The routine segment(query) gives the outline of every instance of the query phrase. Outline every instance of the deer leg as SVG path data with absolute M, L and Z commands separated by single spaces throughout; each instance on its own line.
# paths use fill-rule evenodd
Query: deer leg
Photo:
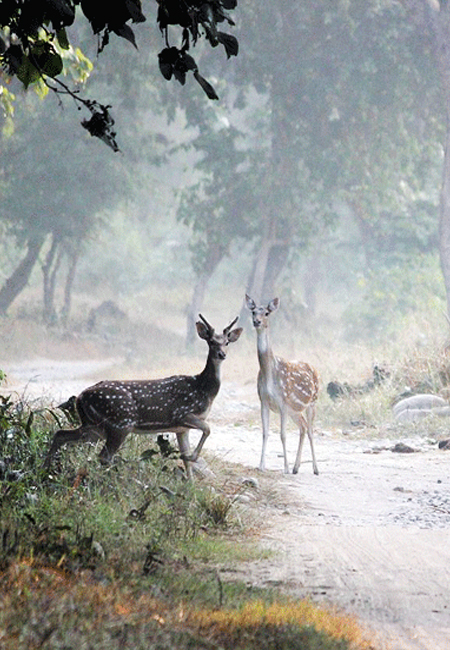
M 192 478 L 192 470 L 190 461 L 188 460 L 190 451 L 189 438 L 189 431 L 187 431 L 176 433 L 181 459 L 182 458 L 185 468 L 187 477 L 190 479 Z
M 197 429 L 202 431 L 202 435 L 197 445 L 192 454 L 183 457 L 183 461 L 184 460 L 191 462 L 196 462 L 198 457 L 202 450 L 204 444 L 207 438 L 210 434 L 210 427 L 205 421 L 191 415 L 185 418 L 183 423 L 187 429 Z
M 310 404 L 305 411 L 305 417 L 301 413 L 299 418 L 300 434 L 299 445 L 296 459 L 293 470 L 294 475 L 298 472 L 301 460 L 302 449 L 305 436 L 307 433 L 310 443 L 312 457 L 313 471 L 315 475 L 319 474 L 318 468 L 316 460 L 313 439 L 313 423 L 315 412 L 315 406 Z
M 265 471 L 265 458 L 267 442 L 269 433 L 270 415 L 270 410 L 268 402 L 261 401 L 261 408 L 262 430 L 262 450 L 260 463 L 259 467 L 260 471 Z
M 68 430 L 58 430 L 55 434 L 43 464 L 43 468 L 48 468 L 54 455 L 59 449 L 62 446 L 66 444 L 71 444 L 79 442 L 97 442 L 102 437 L 100 432 L 94 428 L 85 426 L 82 425 L 76 429 Z
M 303 444 L 306 433 L 307 426 L 304 417 L 300 412 L 298 420 L 299 428 L 299 443 L 296 458 L 293 469 L 293 474 L 297 474 L 301 461 L 301 459 Z
M 107 464 L 111 463 L 113 457 L 117 452 L 123 443 L 130 430 L 129 428 L 119 428 L 113 427 L 105 423 L 106 442 L 99 455 L 100 463 Z
M 283 452 L 284 462 L 284 472 L 285 474 L 289 473 L 289 468 L 287 456 L 286 441 L 286 424 L 287 416 L 286 412 L 283 407 L 280 411 L 280 434 Z
M 313 469 L 314 474 L 317 475 L 319 474 L 318 468 L 316 460 L 314 447 L 313 436 L 313 425 L 315 414 L 315 404 L 310 404 L 306 410 L 306 414 L 307 432 L 310 444 L 312 457 Z

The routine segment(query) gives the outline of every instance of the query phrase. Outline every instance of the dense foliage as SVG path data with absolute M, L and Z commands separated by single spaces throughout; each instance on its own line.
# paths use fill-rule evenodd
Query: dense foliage
M 129 23 L 139 24 L 146 20 L 140 0 L 122 0 L 112 3 L 101 3 L 88 0 L 57 0 L 38 2 L 27 0 L 9 0 L 0 4 L 0 64 L 7 75 L 16 76 L 26 88 L 33 84 L 43 83 L 52 90 L 69 94 L 90 111 L 92 117 L 81 122 L 91 135 L 103 140 L 117 152 L 118 147 L 109 106 L 90 99 L 84 99 L 59 78 L 63 72 L 68 51 L 72 50 L 68 28 L 74 24 L 79 9 L 98 38 L 98 52 L 102 51 L 110 41 L 110 35 L 114 34 L 125 39 L 137 47 L 135 34 Z M 221 23 L 235 24 L 227 12 L 236 8 L 237 0 L 220 0 L 181 2 L 159 0 L 156 20 L 164 37 L 166 45 L 159 53 L 159 64 L 162 75 L 168 80 L 174 78 L 184 85 L 187 72 L 192 72 L 194 77 L 210 99 L 218 99 L 215 89 L 200 73 L 195 59 L 188 53 L 202 35 L 212 47 L 222 44 L 228 57 L 238 55 L 238 43 L 235 37 L 218 29 Z M 176 45 L 170 44 L 169 27 L 177 27 L 181 33 L 181 43 Z
M 14 153 L 16 162 L 0 163 L 0 225 L 18 248 L 16 258 L 31 267 L 41 240 L 41 262 L 55 230 L 47 228 L 51 217 L 67 244 L 82 242 L 94 274 L 129 295 L 150 282 L 161 286 L 166 278 L 186 284 L 193 294 L 187 310 L 190 329 L 214 280 L 229 264 L 252 295 L 283 293 L 290 296 L 291 318 L 301 320 L 306 306 L 312 316 L 320 307 L 320 295 L 330 294 L 351 325 L 352 336 L 382 317 L 378 330 L 382 333 L 394 303 L 399 316 L 411 306 L 409 269 L 425 268 L 430 272 L 422 287 L 430 287 L 440 303 L 444 295 L 436 259 L 440 242 L 438 223 L 445 121 L 432 35 L 411 8 L 420 4 L 373 0 L 300 5 L 280 0 L 268 5 L 250 1 L 241 7 L 236 33 L 246 52 L 230 66 L 209 47 L 196 48 L 197 68 L 210 68 L 221 102 L 206 102 L 194 85 L 161 84 L 158 72 L 152 76 L 148 61 L 157 61 L 159 46 L 148 54 L 137 54 L 127 38 L 114 38 L 119 30 L 113 22 L 95 23 L 103 53 L 85 91 L 99 98 L 101 106 L 113 94 L 123 157 L 116 156 L 117 168 L 112 171 L 104 157 L 83 156 L 84 139 L 73 157 L 68 156 L 67 138 L 58 149 L 61 132 L 50 126 L 57 117 L 44 101 L 39 124 L 17 106 L 16 132 L 7 143 L 5 126 L 2 151 Z M 169 14 L 157 13 L 166 43 L 161 61 L 163 74 L 183 83 L 194 70 L 189 57 L 202 32 L 208 45 L 226 45 L 219 28 L 228 21 L 215 12 L 215 32 L 206 20 L 187 26 L 188 16 L 176 12 L 172 4 Z M 35 133 L 45 133 L 45 148 L 52 151 L 52 169 L 65 171 L 48 184 L 47 205 L 37 178 L 45 165 Z M 84 52 L 92 34 L 91 22 L 82 19 L 69 26 Z M 103 206 L 103 241 L 94 248 L 84 244 Z M 14 257 L 11 246 L 1 260 L 3 276 L 8 278 Z M 6 312 L 14 298 L 11 291 L 0 294 L 0 311 Z M 129 16 L 138 43 L 142 48 L 141 24 Z M 185 65 L 174 60 L 177 33 Z M 50 217 L 57 199 L 68 209 Z M 18 193 L 19 179 L 30 173 L 30 182 Z M 55 39 L 50 42 L 64 59 L 69 51 L 62 50 Z M 86 59 L 77 72 L 87 78 L 89 71 Z M 24 150 L 37 165 L 22 165 Z M 27 241 L 23 233 L 38 233 L 39 241 Z M 62 176 L 72 178 L 62 192 Z M 174 257 L 183 261 L 183 265 L 169 266 Z M 77 169 L 86 167 L 85 178 Z M 26 137 L 18 130 L 29 129 Z
M 249 588 L 246 584 L 221 580 L 218 567 L 223 563 L 251 558 L 255 551 L 254 533 L 241 535 L 242 515 L 238 516 L 236 497 L 250 488 L 222 476 L 215 485 L 185 482 L 177 470 L 178 458 L 169 444 L 152 445 L 136 458 L 136 448 L 108 470 L 86 459 L 86 449 L 64 452 L 48 474 L 40 468 L 50 430 L 64 423 L 61 411 L 4 396 L 0 401 L 0 620 L 2 648 L 83 646 L 87 643 L 101 649 L 206 648 L 216 644 L 259 649 L 264 636 L 268 647 L 301 648 L 305 650 L 346 650 L 350 647 L 367 648 L 360 629 L 351 617 L 339 616 L 306 602 L 294 602 L 275 593 Z
M 363 2 L 356 1 L 344 3 L 317 2 L 308 6 L 282 2 L 265 5 L 250 2 L 243 7 L 243 19 L 239 39 L 247 44 L 246 57 L 238 59 L 233 71 L 233 82 L 223 90 L 228 110 L 218 113 L 201 106 L 195 97 L 181 98 L 194 135 L 192 140 L 199 180 L 183 191 L 178 217 L 192 228 L 193 265 L 199 276 L 198 288 L 202 290 L 201 279 L 244 242 L 253 243 L 251 270 L 245 279 L 250 294 L 272 296 L 285 279 L 288 286 L 296 272 L 304 274 L 304 300 L 313 311 L 320 283 L 334 285 L 339 278 L 348 287 L 360 273 L 369 294 L 374 287 L 372 270 L 382 275 L 381 286 L 393 269 L 397 276 L 395 295 L 403 291 L 400 268 L 408 263 L 409 256 L 436 254 L 438 243 L 437 220 L 444 118 L 439 107 L 438 73 L 430 53 L 430 41 L 399 2 Z M 386 301 L 376 312 L 386 313 Z

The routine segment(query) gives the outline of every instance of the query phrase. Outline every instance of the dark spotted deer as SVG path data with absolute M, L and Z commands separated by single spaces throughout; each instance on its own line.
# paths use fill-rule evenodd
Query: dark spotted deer
M 207 342 L 209 351 L 205 367 L 201 373 L 193 376 L 177 375 L 161 379 L 148 380 L 102 381 L 83 391 L 76 399 L 76 408 L 82 425 L 72 430 L 60 430 L 56 432 L 44 462 L 44 467 L 48 467 L 53 456 L 61 446 L 70 443 L 104 440 L 105 444 L 100 453 L 100 461 L 109 463 L 130 432 L 155 434 L 165 432 L 176 432 L 179 449 L 188 476 L 192 476 L 191 463 L 196 461 L 210 432 L 206 419 L 220 387 L 220 366 L 226 355 L 228 344 L 237 341 L 243 328 L 232 329 L 237 317 L 221 334 L 217 334 L 202 315 L 196 325 L 198 336 Z M 189 429 L 198 429 L 203 433 L 194 451 L 190 456 Z
M 313 424 L 315 413 L 315 404 L 318 394 L 319 382 L 316 370 L 306 363 L 300 362 L 290 362 L 274 355 L 269 342 L 268 330 L 269 324 L 268 319 L 270 314 L 279 307 L 279 298 L 272 299 L 266 307 L 258 307 L 250 297 L 246 294 L 246 304 L 252 315 L 253 324 L 257 334 L 257 349 L 260 368 L 257 383 L 259 396 L 261 403 L 262 432 L 263 436 L 260 470 L 265 471 L 265 457 L 267 441 L 269 432 L 270 410 L 280 413 L 280 430 L 284 459 L 284 473 L 289 472 L 286 448 L 286 427 L 287 415 L 299 426 L 299 443 L 293 473 L 297 473 L 300 465 L 302 450 L 305 434 L 307 434 L 310 442 L 314 475 L 319 473 L 315 456 L 313 440 Z

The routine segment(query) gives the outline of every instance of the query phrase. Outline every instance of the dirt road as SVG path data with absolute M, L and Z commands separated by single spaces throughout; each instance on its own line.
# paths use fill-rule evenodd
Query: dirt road
M 441 451 L 418 435 L 406 441 L 419 452 L 415 453 L 395 453 L 389 450 L 397 440 L 365 439 L 361 433 L 358 439 L 321 431 L 316 432 L 316 452 L 320 475 L 313 475 L 308 447 L 305 443 L 304 460 L 297 476 L 282 474 L 281 444 L 274 425 L 268 446 L 267 463 L 269 475 L 273 478 L 282 497 L 280 507 L 270 509 L 261 543 L 274 550 L 269 559 L 254 562 L 242 568 L 241 577 L 254 585 L 280 585 L 294 595 L 312 597 L 315 601 L 333 603 L 344 610 L 356 614 L 366 626 L 381 633 L 380 646 L 397 650 L 448 650 L 450 645 L 450 451 Z M 225 383 L 215 403 L 210 419 L 213 431 L 204 449 L 223 458 L 253 468 L 258 466 L 261 442 L 258 401 L 253 386 L 238 386 Z M 34 376 L 27 392 L 63 399 L 90 382 L 81 376 L 90 367 L 85 365 L 69 368 L 40 362 L 30 367 L 17 366 L 12 374 L 18 377 L 18 391 L 27 377 Z M 297 441 L 293 430 L 288 436 L 289 458 L 293 463 Z
M 320 475 L 313 476 L 309 448 L 305 442 L 304 461 L 297 476 L 282 474 L 281 442 L 275 429 L 269 438 L 267 461 L 269 471 L 277 476 L 277 485 L 284 496 L 282 509 L 268 519 L 262 543 L 275 551 L 268 560 L 259 561 L 244 568 L 242 575 L 249 583 L 257 585 L 281 585 L 296 596 L 308 596 L 319 602 L 329 602 L 357 615 L 366 626 L 380 634 L 380 647 L 396 650 L 449 650 L 450 644 L 450 451 L 442 451 L 419 435 L 403 441 L 416 449 L 417 453 L 397 453 L 390 450 L 398 440 L 358 439 L 316 432 L 316 452 Z M 249 429 L 244 426 L 215 432 L 207 446 L 231 460 L 255 467 L 258 463 L 261 443 L 259 424 Z M 289 437 L 291 466 L 295 456 L 297 439 L 293 431 Z M 227 432 L 233 435 L 233 452 L 228 451 Z

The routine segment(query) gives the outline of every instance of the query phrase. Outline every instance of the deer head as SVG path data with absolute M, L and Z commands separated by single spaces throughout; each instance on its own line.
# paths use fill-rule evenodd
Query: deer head
M 246 304 L 252 315 L 253 326 L 257 329 L 264 328 L 268 328 L 268 318 L 270 314 L 274 311 L 278 309 L 280 303 L 279 298 L 275 298 L 270 301 L 266 307 L 258 307 L 251 297 L 246 294 Z
M 242 328 L 236 328 L 232 330 L 233 325 L 238 321 L 238 316 L 224 329 L 222 334 L 216 334 L 214 329 L 200 313 L 199 315 L 200 321 L 197 321 L 196 326 L 197 332 L 200 338 L 206 340 L 210 349 L 210 353 L 213 359 L 224 360 L 226 357 L 227 350 L 226 349 L 229 344 L 238 340 L 243 330 Z

